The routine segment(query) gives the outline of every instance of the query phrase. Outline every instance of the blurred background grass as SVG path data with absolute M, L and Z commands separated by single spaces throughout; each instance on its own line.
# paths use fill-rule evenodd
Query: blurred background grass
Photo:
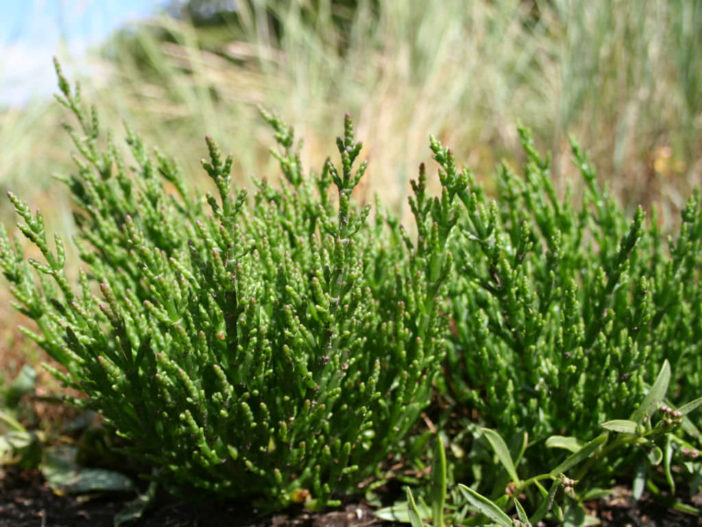
M 490 177 L 496 159 L 518 155 L 515 126 L 518 121 L 532 128 L 540 146 L 554 152 L 554 176 L 560 181 L 572 175 L 566 137 L 571 133 L 587 148 L 600 175 L 628 204 L 660 202 L 677 207 L 692 185 L 699 183 L 702 115 L 702 2 L 685 0 L 593 0 L 589 2 L 562 0 L 445 0 L 441 2 L 357 0 L 241 0 L 232 11 L 222 0 L 194 0 L 171 3 L 163 14 L 119 30 L 95 50 L 101 75 L 82 79 L 87 98 L 100 108 L 105 126 L 121 134 L 121 120 L 126 120 L 151 143 L 176 156 L 196 178 L 207 132 L 237 159 L 236 173 L 244 183 L 251 173 L 264 174 L 273 170 L 264 152 L 272 142 L 255 109 L 257 103 L 280 113 L 306 141 L 305 158 L 316 168 L 332 148 L 345 111 L 353 116 L 371 162 L 366 192 L 379 194 L 387 205 L 397 207 L 404 201 L 406 185 L 420 161 L 428 159 L 427 137 L 431 132 L 453 147 L 457 156 L 484 177 Z M 56 189 L 47 176 L 71 170 L 70 145 L 59 126 L 65 115 L 54 103 L 38 102 L 3 110 L 0 116 L 0 184 L 33 194 Z
M 434 134 L 453 148 L 458 159 L 473 168 L 481 180 L 490 181 L 497 160 L 520 161 L 515 127 L 518 122 L 532 128 L 538 146 L 554 153 L 553 174 L 559 186 L 575 178 L 566 141 L 570 133 L 587 149 L 600 176 L 627 206 L 659 204 L 663 218 L 672 219 L 702 172 L 702 0 L 443 0 L 439 3 L 413 0 L 238 0 L 174 0 L 160 14 L 120 29 L 92 51 L 92 67 L 84 73 L 74 67 L 72 76 L 81 78 L 86 99 L 98 105 L 104 125 L 121 138 L 124 119 L 151 144 L 176 157 L 194 181 L 203 174 L 198 162 L 205 152 L 203 136 L 209 132 L 235 157 L 235 175 L 242 184 L 248 184 L 250 174 L 276 176 L 266 149 L 274 142 L 255 109 L 258 103 L 281 114 L 305 141 L 303 156 L 306 166 L 319 169 L 342 126 L 343 113 L 351 112 L 371 166 L 358 198 L 369 199 L 377 193 L 385 205 L 402 211 L 409 179 L 415 175 L 418 164 L 429 159 L 428 134 Z M 60 125 L 66 114 L 54 102 L 37 100 L 0 110 L 0 187 L 18 192 L 52 219 L 57 231 L 71 233 L 70 204 L 63 188 L 49 176 L 72 171 L 71 146 Z M 1 201 L 0 216 L 8 225 L 14 222 L 8 201 Z

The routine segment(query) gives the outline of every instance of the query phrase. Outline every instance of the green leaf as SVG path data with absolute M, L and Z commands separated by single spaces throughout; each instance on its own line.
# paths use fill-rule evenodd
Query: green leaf
M 554 504 L 553 509 L 555 517 L 556 517 L 559 522 L 563 522 L 564 520 L 564 515 L 562 507 L 558 504 Z
M 612 494 L 612 489 L 606 489 L 596 487 L 588 489 L 580 494 L 580 499 L 584 502 L 586 501 L 597 500 Z
M 635 435 L 637 434 L 637 430 L 640 425 L 636 422 L 629 420 L 616 419 L 618 420 L 611 420 L 600 424 L 605 429 L 615 432 Z
M 511 439 L 508 448 L 513 457 L 513 460 L 515 467 L 519 465 L 520 460 L 521 460 L 528 446 L 529 437 L 527 432 L 525 431 L 523 432 L 514 434 Z
M 696 409 L 702 405 L 702 397 L 701 397 L 689 402 L 678 408 L 678 411 L 685 415 L 686 415 Z
M 0 411 L 0 423 L 3 423 L 8 426 L 13 430 L 17 432 L 25 432 L 26 430 L 24 426 L 18 421 L 8 412 L 4 411 Z
M 508 448 L 501 436 L 495 431 L 491 429 L 485 428 L 481 430 L 487 439 L 495 452 L 499 460 L 506 470 L 513 482 L 518 485 L 520 480 L 516 472 L 512 458 Z
M 434 458 L 432 466 L 431 481 L 431 501 L 433 526 L 443 527 L 444 523 L 443 516 L 446 498 L 447 472 L 445 452 L 441 437 L 437 434 L 436 438 L 434 452 Z
M 21 397 L 32 391 L 34 388 L 37 374 L 33 368 L 26 363 L 8 388 L 5 394 L 5 403 L 6 407 L 12 408 L 16 407 Z
M 409 487 L 406 487 L 406 489 L 408 516 L 412 527 L 423 527 L 423 523 L 418 509 L 414 499 L 411 491 Z
M 462 484 L 458 484 L 458 488 L 470 506 L 502 527 L 512 527 L 513 523 L 510 517 L 492 501 L 470 488 Z
M 515 498 L 513 498 L 513 502 L 515 506 L 519 520 L 524 527 L 531 527 L 531 524 L 521 503 Z
M 12 430 L 0 437 L 0 465 L 11 462 L 21 468 L 35 468 L 40 464 L 42 456 L 43 443 L 45 439 L 43 432 L 40 431 Z
M 634 472 L 634 477 L 632 485 L 632 496 L 634 500 L 638 501 L 641 497 L 642 494 L 645 487 L 647 467 L 646 460 L 647 459 L 643 458 L 635 465 Z
M 555 435 L 548 438 L 545 443 L 547 447 L 552 448 L 558 448 L 568 450 L 572 452 L 576 452 L 581 449 L 584 443 L 580 440 L 574 437 Z
M 395 503 L 391 506 L 382 508 L 378 510 L 374 511 L 374 515 L 381 520 L 403 523 L 410 523 L 409 510 L 409 506 L 408 501 L 404 500 Z M 418 503 L 416 507 L 421 518 L 431 518 L 431 512 L 428 507 L 421 503 Z
M 94 492 L 130 492 L 134 490 L 134 485 L 132 480 L 124 474 L 114 471 L 102 469 L 88 468 L 79 468 L 75 473 L 62 484 L 62 490 L 67 493 L 74 494 L 80 494 Z
M 113 522 L 113 527 L 120 527 L 123 525 L 128 524 L 141 518 L 148 509 L 154 503 L 158 484 L 152 481 L 146 493 L 140 495 L 135 499 L 129 502 L 123 509 L 116 513 Z
M 644 398 L 641 404 L 631 415 L 630 420 L 640 423 L 651 415 L 658 407 L 664 398 L 668 388 L 671 374 L 669 363 L 666 358 L 654 384 Z
M 10 462 L 16 454 L 19 454 L 28 449 L 36 442 L 36 438 L 34 434 L 24 430 L 13 430 L 3 435 L 0 435 L 0 465 Z
M 80 494 L 99 491 L 104 492 L 129 492 L 134 490 L 134 484 L 130 478 L 116 471 L 80 467 L 75 461 L 75 457 L 77 450 L 73 447 L 59 447 L 46 451 L 40 468 L 43 475 L 53 490 L 61 494 Z
M 582 447 L 581 449 L 571 455 L 549 473 L 551 477 L 557 477 L 559 474 L 564 473 L 574 466 L 580 463 L 589 457 L 593 453 L 603 444 L 607 441 L 607 434 L 602 434 Z
M 663 453 L 661 449 L 657 446 L 653 446 L 648 454 L 648 459 L 649 463 L 655 466 L 659 465 L 663 458 Z
M 688 416 L 683 415 L 682 422 L 682 428 L 684 432 L 688 434 L 692 437 L 697 438 L 701 435 L 697 428 Z
M 529 520 L 533 524 L 538 524 L 550 510 L 554 501 L 556 493 L 560 487 L 558 480 L 553 481 L 550 489 L 547 494 L 543 496 L 541 501 L 537 509 Z M 546 492 L 544 488 L 542 492 Z M 540 491 L 542 490 L 540 486 Z
M 565 506 L 563 525 L 565 527 L 581 527 L 585 525 L 585 511 L 581 504 L 572 500 L 568 500 Z
M 673 454 L 673 445 L 672 436 L 669 432 L 668 434 L 666 434 L 664 450 L 663 455 L 663 466 L 666 480 L 671 490 L 671 494 L 675 494 L 675 483 L 671 471 L 671 462 Z

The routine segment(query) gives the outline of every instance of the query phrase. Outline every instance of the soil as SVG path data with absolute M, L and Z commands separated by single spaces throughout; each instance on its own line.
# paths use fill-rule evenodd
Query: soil
M 134 494 L 97 496 L 87 500 L 80 497 L 55 495 L 37 470 L 20 471 L 11 467 L 6 470 L 4 478 L 0 472 L 0 527 L 112 527 L 115 514 L 122 510 L 134 498 Z M 312 513 L 301 509 L 266 517 L 262 517 L 252 509 L 220 502 L 206 502 L 190 503 L 165 495 L 158 495 L 154 504 L 141 520 L 129 524 L 130 527 L 206 527 L 212 525 L 228 525 L 238 527 L 362 527 L 379 526 L 390 527 L 397 524 L 380 521 L 374 517 L 372 508 L 363 503 L 350 503 L 337 510 Z
M 20 471 L 9 467 L 0 480 L 0 527 L 112 527 L 114 515 L 125 507 L 135 496 L 131 495 L 94 496 L 90 499 L 56 495 L 43 480 L 41 474 L 35 470 Z M 401 525 L 375 519 L 371 506 L 363 502 L 347 504 L 340 509 L 315 513 L 311 513 L 301 509 L 262 518 L 251 509 L 221 502 L 189 503 L 164 495 L 158 496 L 155 503 L 142 519 L 129 525 L 133 527 L 204 527 L 212 525 L 229 525 L 237 527 L 280 527 L 284 526 L 307 527 L 391 527 Z M 702 519 L 666 508 L 646 495 L 638 502 L 632 501 L 630 490 L 619 488 L 608 500 L 590 503 L 590 512 L 601 520 L 603 527 L 683 527 L 702 526 Z
M 590 503 L 590 513 L 600 519 L 603 527 L 687 527 L 702 526 L 702 518 L 671 509 L 663 505 L 646 492 L 638 502 L 633 500 L 631 490 L 625 487 L 615 487 L 613 494 L 607 498 L 599 501 Z M 692 505 L 699 507 L 697 496 L 692 501 Z

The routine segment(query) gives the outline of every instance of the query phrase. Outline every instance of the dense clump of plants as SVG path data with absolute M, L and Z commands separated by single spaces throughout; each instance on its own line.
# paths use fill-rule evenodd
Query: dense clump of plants
M 550 449 L 549 436 L 567 436 L 584 442 L 602 433 L 601 423 L 614 419 L 628 419 L 640 404 L 665 361 L 670 364 L 671 380 L 668 400 L 680 405 L 700 396 L 702 364 L 702 210 L 698 193 L 691 198 L 683 211 L 678 235 L 666 241 L 655 212 L 648 223 L 640 207 L 629 221 L 626 214 L 598 185 L 592 166 L 576 143 L 572 144 L 574 160 L 583 177 L 584 187 L 576 200 L 570 187 L 560 199 L 549 175 L 549 159 L 538 155 L 528 131 L 519 129 L 526 157 L 523 177 L 518 177 L 506 163 L 497 171 L 497 198 L 492 202 L 467 169 L 459 170 L 450 151 L 433 141 L 432 150 L 446 177 L 466 181 L 461 191 L 457 235 L 451 243 L 458 273 L 450 283 L 454 326 L 446 385 L 449 393 L 461 404 L 477 410 L 481 423 L 494 428 L 506 439 L 517 438 L 527 431 L 533 449 L 525 454 L 529 467 L 542 468 L 546 460 L 563 455 Z M 618 464 L 610 467 L 616 473 Z
M 19 229 L 41 252 L 45 261 L 25 259 L 18 243 L 12 244 L 4 231 L 0 234 L 0 264 L 22 313 L 35 320 L 40 332 L 25 331 L 66 369 L 50 369 L 62 382 L 87 394 L 85 404 L 103 414 L 108 427 L 125 440 L 127 453 L 153 470 L 149 477 L 166 482 L 175 490 L 196 488 L 221 496 L 253 498 L 272 508 L 300 501 L 319 506 L 376 472 L 380 461 L 394 450 L 431 398 L 431 386 L 446 352 L 439 304 L 451 261 L 443 251 L 450 226 L 431 221 L 426 204 L 443 211 L 449 201 L 427 200 L 422 185 L 417 186 L 415 215 L 419 237 L 412 242 L 398 223 L 377 211 L 374 220 L 369 219 L 370 207 L 358 208 L 350 198 L 367 165 L 354 165 L 361 149 L 348 116 L 338 146 L 341 168 L 327 160 L 320 174 L 305 176 L 291 130 L 273 115 L 263 112 L 283 150 L 276 152 L 284 178 L 281 189 L 259 180 L 252 201 L 243 190 L 232 193 L 231 162 L 208 137 L 209 160 L 202 163 L 217 188 L 217 195 L 189 190 L 177 166 L 156 152 L 155 161 L 137 135 L 128 129 L 127 142 L 136 163 L 130 171 L 110 138 L 102 149 L 97 114 L 82 107 L 79 88 L 72 90 L 57 66 L 61 95 L 57 99 L 75 115 L 81 129 L 68 128 L 79 153 L 77 174 L 65 179 L 75 199 L 79 254 L 87 268 L 80 271 L 77 292 L 66 277 L 64 245 L 59 237 L 50 248 L 42 218 L 14 195 L 8 194 L 23 222 Z
M 9 197 L 23 223 L 18 226 L 43 259 L 25 258 L 21 245 L 0 228 L 0 266 L 16 299 L 15 308 L 35 321 L 38 331 L 24 329 L 62 368 L 47 367 L 59 380 L 87 395 L 75 403 L 97 410 L 150 480 L 164 483 L 171 491 L 250 500 L 269 510 L 303 502 L 309 508 L 325 506 L 379 473 L 386 458 L 395 454 L 412 464 L 430 434 L 402 443 L 439 387 L 433 414 L 442 428 L 434 444 L 428 507 L 418 506 L 410 490 L 399 512 L 416 526 L 431 516 L 433 526 L 444 525 L 445 508 L 454 523 L 516 525 L 538 524 L 544 517 L 579 526 L 585 523 L 584 500 L 596 497 L 623 475 L 632 476 L 635 497 L 647 486 L 658 494 L 661 481 L 672 493 L 685 477 L 694 491 L 702 480 L 697 423 L 691 413 L 702 405 L 699 395 L 702 365 L 702 206 L 696 193 L 683 211 L 678 235 L 665 241 L 655 213 L 649 223 L 640 207 L 631 219 L 598 185 L 591 165 L 575 142 L 572 153 L 585 182 L 577 200 L 570 189 L 560 198 L 549 177 L 549 159 L 538 155 L 528 132 L 519 129 L 527 160 L 523 179 L 504 164 L 498 170 L 497 199 L 491 201 L 468 169 L 458 170 L 452 153 L 433 138 L 430 146 L 440 166 L 441 197 L 428 197 L 423 164 L 409 201 L 415 223 L 412 237 L 394 216 L 354 204 L 350 196 L 366 170 L 349 116 L 337 144 L 340 166 L 327 159 L 319 173 L 304 173 L 293 131 L 275 115 L 262 111 L 281 148 L 272 151 L 282 170 L 280 186 L 258 179 L 253 197 L 232 187 L 231 163 L 211 138 L 206 138 L 209 159 L 202 161 L 215 193 L 193 190 L 176 164 L 156 151 L 152 155 L 137 134 L 127 127 L 127 144 L 135 164 L 130 169 L 110 136 L 103 141 L 96 111 L 83 106 L 77 84 L 72 90 L 57 65 L 61 103 L 73 113 L 80 128 L 66 126 L 78 150 L 76 174 L 63 178 L 75 200 L 76 246 L 83 265 L 73 285 L 66 271 L 66 252 L 59 236 L 50 245 L 41 214 L 10 192 Z M 462 445 L 471 448 L 449 471 L 443 440 L 460 459 Z M 448 489 L 451 472 L 471 485 Z M 592 473 L 599 477 L 576 489 L 576 484 Z M 378 513 L 395 519 L 396 506 Z
M 642 208 L 630 219 L 596 183 L 594 170 L 576 143 L 571 143 L 575 162 L 585 182 L 577 204 L 570 187 L 560 199 L 549 175 L 549 158 L 540 157 L 527 130 L 519 130 L 526 157 L 524 178 L 520 178 L 504 163 L 498 169 L 497 200 L 490 200 L 469 169 L 458 169 L 452 152 L 432 138 L 431 145 L 446 195 L 454 199 L 449 222 L 454 228 L 446 246 L 456 263 L 449 285 L 451 343 L 441 384 L 448 410 L 439 420 L 452 443 L 453 461 L 450 471 L 440 436 L 433 453 L 431 482 L 418 492 L 418 501 L 408 488 L 406 500 L 377 512 L 382 518 L 403 520 L 414 525 L 444 525 L 444 512 L 449 511 L 451 525 L 539 526 L 544 519 L 571 526 L 600 524 L 598 519 L 588 515 L 584 502 L 607 495 L 614 484 L 629 482 L 635 500 L 646 490 L 680 512 L 699 515 L 700 511 L 670 497 L 675 494 L 696 493 L 702 479 L 699 424 L 700 366 L 702 346 L 702 293 L 699 282 L 702 269 L 702 208 L 695 193 L 683 211 L 678 235 L 665 242 L 656 215 L 647 226 Z M 451 471 L 457 485 L 450 485 Z

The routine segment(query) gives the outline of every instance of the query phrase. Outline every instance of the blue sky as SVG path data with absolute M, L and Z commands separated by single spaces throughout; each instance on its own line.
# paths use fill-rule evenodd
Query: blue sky
M 165 4 L 165 0 L 0 0 L 0 106 L 25 103 L 33 97 L 46 97 L 54 92 L 55 82 L 51 60 L 54 55 L 62 59 L 68 70 L 86 60 L 87 51 L 107 38 L 112 31 L 126 24 L 149 17 Z

